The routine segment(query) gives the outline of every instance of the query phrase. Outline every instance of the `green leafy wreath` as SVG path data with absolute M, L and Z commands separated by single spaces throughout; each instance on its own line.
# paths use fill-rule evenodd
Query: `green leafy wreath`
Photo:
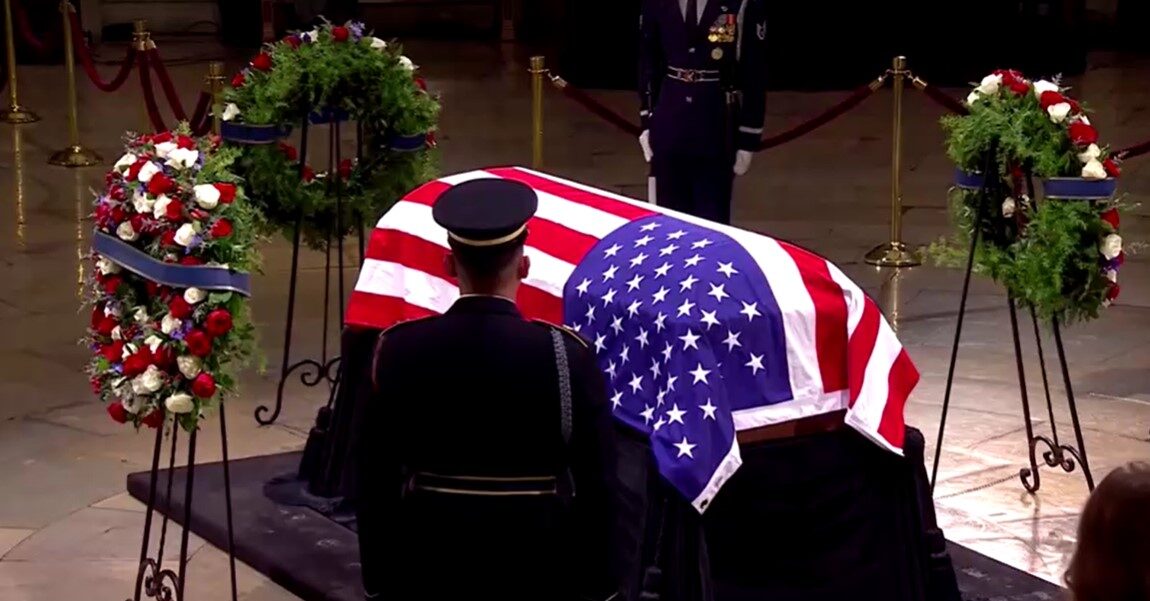
M 344 236 L 364 224 L 371 224 L 403 194 L 436 176 L 435 135 L 439 103 L 427 93 L 425 84 L 399 46 L 369 35 L 361 23 L 351 22 L 341 26 L 327 23 L 312 31 L 294 34 L 265 47 L 232 81 L 224 96 L 225 138 L 246 140 L 236 171 L 245 179 L 250 194 L 271 227 L 290 235 L 298 225 L 305 244 L 323 250 L 334 237 Z M 340 162 L 334 173 L 318 172 L 300 163 L 297 150 L 277 140 L 310 117 L 315 121 L 357 121 L 361 136 L 359 157 Z M 228 136 L 229 130 L 242 132 L 239 136 Z

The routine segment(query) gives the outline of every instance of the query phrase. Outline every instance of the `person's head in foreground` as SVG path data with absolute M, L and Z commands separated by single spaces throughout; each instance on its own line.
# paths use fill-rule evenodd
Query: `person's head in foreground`
M 450 251 L 445 260 L 448 274 L 457 278 L 461 294 L 494 295 L 514 300 L 521 280 L 527 277 L 530 267 L 530 260 L 524 253 L 528 222 L 536 211 L 538 200 L 534 190 L 522 183 L 500 179 L 477 179 L 460 184 L 442 193 L 433 208 L 433 219 L 447 231 Z
M 1074 601 L 1150 601 L 1150 462 L 1133 462 L 1113 470 L 1090 495 L 1080 519 L 1076 551 L 1065 576 Z

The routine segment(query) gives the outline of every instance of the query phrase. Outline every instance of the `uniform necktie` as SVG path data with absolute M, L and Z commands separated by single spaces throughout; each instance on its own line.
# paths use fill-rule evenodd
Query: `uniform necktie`
M 697 0 L 687 0 L 686 7 L 686 13 L 685 17 L 687 25 L 696 26 L 698 23 L 698 15 Z

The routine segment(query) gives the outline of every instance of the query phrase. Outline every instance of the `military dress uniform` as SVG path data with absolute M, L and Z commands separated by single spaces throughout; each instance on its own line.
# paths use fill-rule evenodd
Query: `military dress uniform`
M 358 523 L 366 597 L 402 600 L 527 599 L 611 599 L 618 589 L 612 534 L 615 516 L 610 495 L 615 488 L 614 425 L 603 376 L 582 338 L 559 326 L 525 319 L 512 299 L 464 294 L 444 315 L 403 323 L 383 332 L 376 347 L 374 374 L 375 396 L 359 426 L 357 449 L 360 480 Z M 458 244 L 492 245 L 518 239 L 537 204 L 531 188 L 503 180 L 464 183 L 443 194 L 434 208 L 434 217 Z
M 765 108 L 766 0 L 642 0 L 639 87 L 643 128 L 648 131 L 652 166 L 658 204 L 721 223 L 729 223 L 736 152 L 755 152 L 762 136 Z

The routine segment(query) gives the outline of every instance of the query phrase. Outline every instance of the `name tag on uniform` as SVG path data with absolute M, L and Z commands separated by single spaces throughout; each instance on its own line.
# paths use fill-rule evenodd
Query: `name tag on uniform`
M 737 24 L 736 15 L 732 13 L 726 13 L 719 16 L 709 29 L 708 37 L 708 41 L 712 43 L 732 43 L 736 41 L 737 29 Z

